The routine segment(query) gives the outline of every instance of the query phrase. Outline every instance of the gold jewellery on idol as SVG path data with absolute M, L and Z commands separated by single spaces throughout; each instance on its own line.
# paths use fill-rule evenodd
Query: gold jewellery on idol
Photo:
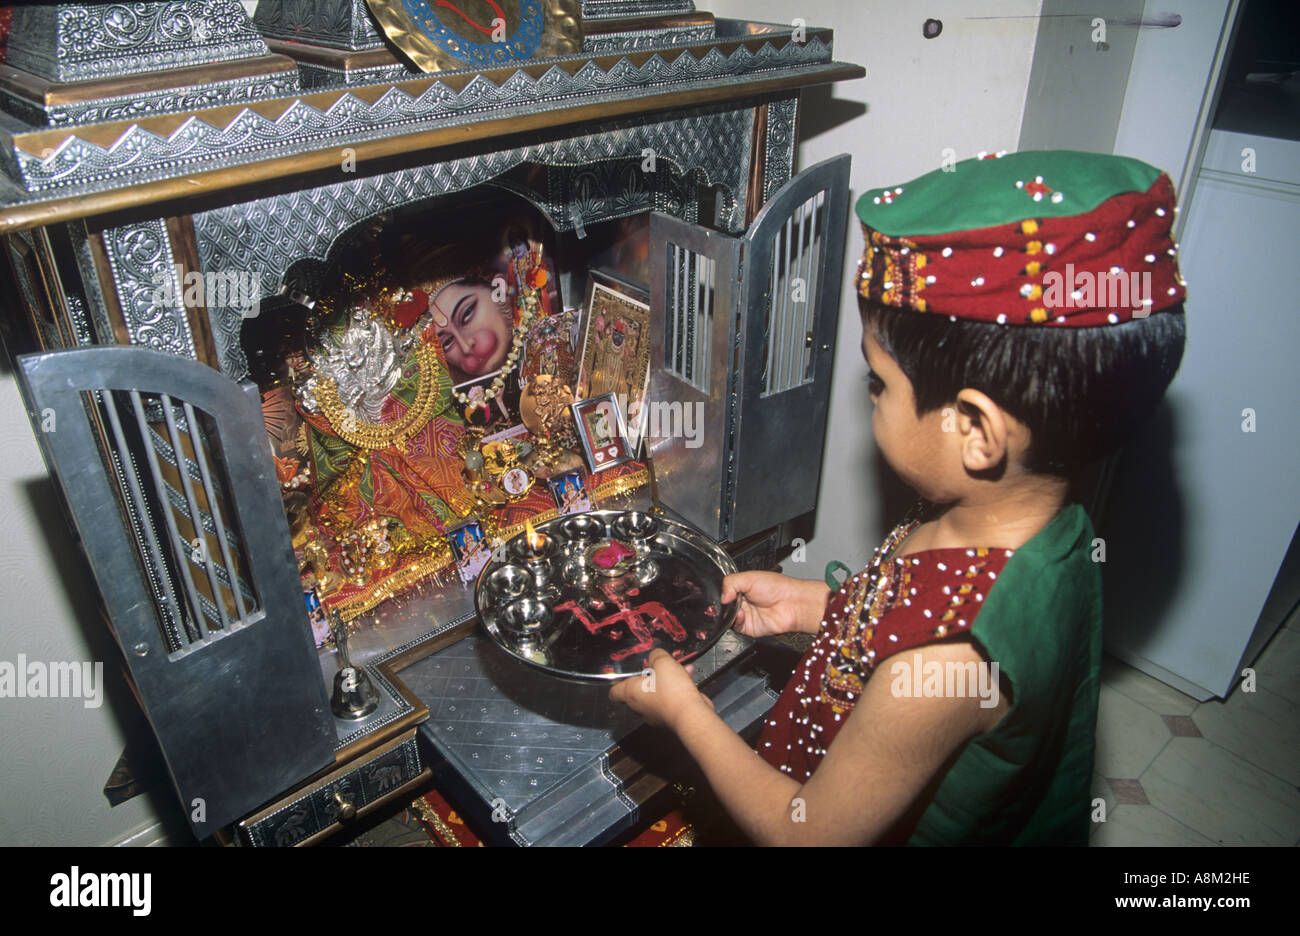
M 354 410 L 340 401 L 336 383 L 330 377 L 320 381 L 315 394 L 316 401 L 332 427 L 344 441 L 356 447 L 371 450 L 399 448 L 426 426 L 435 414 L 442 395 L 442 381 L 450 379 L 434 352 L 424 345 L 418 345 L 412 353 L 418 367 L 419 383 L 414 401 L 401 418 L 389 423 L 372 423 L 359 420 Z

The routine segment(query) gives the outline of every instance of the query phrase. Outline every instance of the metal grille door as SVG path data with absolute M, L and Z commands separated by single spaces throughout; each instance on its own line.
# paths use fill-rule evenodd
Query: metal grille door
M 726 481 L 726 457 L 732 425 L 736 285 L 740 240 L 659 213 L 651 214 L 651 385 L 648 400 L 646 440 L 655 461 L 662 498 L 672 509 L 715 539 L 723 539 L 723 506 Z
M 849 158 L 846 154 L 811 167 L 782 187 L 758 214 L 745 237 L 740 301 L 743 316 L 740 352 L 738 413 L 730 476 L 731 515 L 726 538 L 736 542 L 771 526 L 815 509 L 825 437 L 831 363 L 837 328 L 847 215 Z
M 202 364 L 143 348 L 94 347 L 19 357 L 19 381 L 47 466 L 60 485 L 130 671 L 196 835 L 203 839 L 332 762 L 337 738 L 307 616 L 255 386 L 238 385 Z

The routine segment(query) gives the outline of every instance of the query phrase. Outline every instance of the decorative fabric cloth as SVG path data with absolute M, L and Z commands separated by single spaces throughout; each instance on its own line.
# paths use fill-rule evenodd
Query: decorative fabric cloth
M 1176 263 L 1177 248 L 1171 233 L 1176 211 L 1174 188 L 1167 174 L 1128 157 L 1067 151 L 1038 151 L 966 160 L 901 185 L 866 192 L 856 204 L 867 242 L 856 282 L 860 296 L 888 306 L 998 324 L 1088 326 L 1115 324 L 1161 311 L 1183 302 L 1186 290 Z
M 431 789 L 411 804 L 434 842 L 445 847 L 483 847 L 484 843 L 470 828 L 449 802 L 435 789 Z M 692 846 L 695 841 L 695 829 L 679 809 L 672 809 L 633 838 L 624 843 L 625 847 L 673 847 Z
M 812 775 L 852 710 L 866 677 L 892 678 L 885 660 L 916 646 L 968 635 L 990 661 L 998 663 L 1002 687 L 1010 696 L 1010 708 L 993 729 L 970 740 L 940 777 L 932 795 L 893 833 L 910 844 L 1087 844 L 1101 659 L 1101 572 L 1089 556 L 1094 533 L 1083 507 L 1072 503 L 1018 550 L 933 550 L 902 557 L 886 556 L 875 572 L 887 575 L 875 628 L 863 628 L 854 615 L 846 622 L 843 609 L 853 589 L 850 583 L 829 601 L 822 629 L 769 716 L 756 746 L 762 758 L 802 782 Z

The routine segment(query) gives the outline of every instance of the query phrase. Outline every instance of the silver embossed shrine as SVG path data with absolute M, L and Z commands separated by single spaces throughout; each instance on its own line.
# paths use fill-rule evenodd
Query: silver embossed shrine
M 680 640 L 720 714 L 741 733 L 759 723 L 775 698 L 759 650 L 724 626 L 695 626 L 627 608 L 627 632 L 578 616 L 617 642 L 618 663 L 531 665 L 551 608 L 502 602 L 491 624 L 527 634 L 522 657 L 481 624 L 474 591 L 481 574 L 507 599 L 548 575 L 526 546 L 535 524 L 560 541 L 579 587 L 608 563 L 649 562 L 655 529 L 670 529 L 717 570 L 774 566 L 818 488 L 847 220 L 847 156 L 795 172 L 800 88 L 858 77 L 862 69 L 834 61 L 829 30 L 716 19 L 687 0 L 512 0 L 495 4 L 261 0 L 254 15 L 234 1 L 12 7 L 0 80 L 0 220 L 14 297 L 5 313 L 18 376 L 35 433 L 87 556 L 110 625 L 181 802 L 205 801 L 195 837 L 245 845 L 310 844 L 432 783 L 494 845 L 606 843 L 656 818 L 679 767 L 594 676 L 634 672 L 644 649 Z M 665 607 L 686 622 L 693 565 L 661 557 Z M 578 517 L 627 519 L 626 556 L 611 519 L 588 549 Z

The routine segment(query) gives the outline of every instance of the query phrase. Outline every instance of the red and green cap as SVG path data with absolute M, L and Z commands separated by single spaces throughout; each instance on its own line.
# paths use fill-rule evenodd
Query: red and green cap
M 1007 325 L 1098 326 L 1141 318 L 1184 302 L 1185 293 L 1171 233 L 1176 211 L 1173 184 L 1165 173 L 1133 158 L 1071 151 L 1030 151 L 998 157 L 988 156 L 962 161 L 903 184 L 865 192 L 856 205 L 867 241 L 856 284 L 862 297 L 892 307 Z

